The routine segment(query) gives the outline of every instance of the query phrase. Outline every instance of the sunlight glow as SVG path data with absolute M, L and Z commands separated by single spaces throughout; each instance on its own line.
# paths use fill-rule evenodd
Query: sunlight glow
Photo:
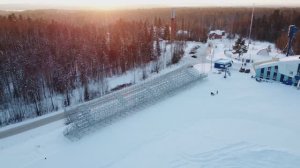
M 249 0 L 245 1 L 237 0 L 162 0 L 120 0 L 53 0 L 49 1 L 41 0 L 0 0 L 0 4 L 22 4 L 41 5 L 53 7 L 55 6 L 66 7 L 84 8 L 105 9 L 128 8 L 143 7 L 141 8 L 158 7 L 173 7 L 182 6 L 186 7 L 197 6 L 250 6 L 255 3 L 257 5 L 272 5 L 287 6 L 291 6 L 300 5 L 300 1 L 298 0 Z

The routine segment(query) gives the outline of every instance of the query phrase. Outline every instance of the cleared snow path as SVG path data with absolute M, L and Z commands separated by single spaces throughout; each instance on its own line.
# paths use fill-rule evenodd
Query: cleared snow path
M 0 131 L 0 139 L 11 136 L 27 131 L 31 129 L 32 129 L 48 124 L 65 118 L 65 116 L 63 112 L 61 112 L 50 116 L 44 117 L 41 119 L 35 120 L 31 122 L 23 124 L 17 125 L 19 126 L 12 127 L 8 129 L 6 129 L 2 131 Z

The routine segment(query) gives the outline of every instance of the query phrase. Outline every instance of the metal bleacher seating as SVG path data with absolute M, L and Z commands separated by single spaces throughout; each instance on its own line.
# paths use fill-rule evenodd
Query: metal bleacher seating
M 208 76 L 200 73 L 190 65 L 186 65 L 168 73 L 162 74 L 157 77 L 148 79 L 142 82 L 117 91 L 111 93 L 101 97 L 96 101 L 90 104 L 87 104 L 85 109 L 80 110 L 75 112 L 66 112 L 66 118 L 70 124 L 69 124 L 64 132 L 65 135 L 72 138 L 73 137 L 80 138 L 92 127 L 103 122 L 108 123 L 112 120 L 113 117 L 121 117 L 126 116 L 126 114 L 136 109 L 159 100 L 159 99 L 164 97 L 170 93 L 175 91 L 193 82 Z

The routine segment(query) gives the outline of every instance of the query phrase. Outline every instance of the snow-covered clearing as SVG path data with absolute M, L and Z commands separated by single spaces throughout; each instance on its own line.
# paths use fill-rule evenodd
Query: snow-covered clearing
M 279 167 L 299 168 L 300 164 L 300 114 L 297 110 L 299 106 L 300 93 L 295 88 L 276 83 L 258 83 L 248 75 L 233 71 L 231 77 L 224 79 L 222 74 L 210 73 L 208 78 L 181 92 L 150 107 L 112 124 L 89 135 L 78 141 L 72 142 L 63 136 L 64 122 L 60 121 L 15 136 L 0 140 L 0 163 L 6 168 L 33 167 L 70 167 L 75 168 L 87 167 L 91 168 L 110 167 L 206 167 L 274 168 Z M 219 94 L 211 97 L 210 92 L 214 92 L 218 90 Z
M 145 67 L 137 67 L 118 75 L 114 75 L 103 79 L 103 81 L 98 81 L 90 80 L 87 89 L 89 93 L 89 96 L 92 101 L 100 97 L 125 84 L 129 85 L 134 84 L 140 83 L 144 81 L 143 77 L 151 78 L 167 73 L 176 69 L 185 64 L 190 63 L 191 59 L 182 59 L 179 63 L 175 65 L 171 63 L 172 57 L 172 49 L 175 45 L 171 43 L 166 41 L 160 41 L 161 51 L 161 56 L 157 62 L 153 61 L 146 64 Z M 0 111 L 0 131 L 2 130 L 9 129 L 16 126 L 15 124 L 19 125 L 23 125 L 23 123 L 30 123 L 35 120 L 39 120 L 59 113 L 63 113 L 64 110 L 68 110 L 73 109 L 83 104 L 89 102 L 84 101 L 84 87 L 80 85 L 71 91 L 70 96 L 70 106 L 66 107 L 64 105 L 65 95 L 56 93 L 50 96 L 50 92 L 47 91 L 47 98 L 41 101 L 41 107 L 46 110 L 41 114 L 44 116 L 37 116 L 34 104 L 24 105 L 26 104 L 19 104 L 11 105 L 11 109 L 9 108 L 5 110 Z M 24 108 L 26 112 L 24 115 L 23 121 L 20 123 L 13 123 L 8 119 L 15 116 L 11 115 L 20 108 Z M 198 51 L 206 51 L 205 44 L 198 42 L 187 42 L 184 47 L 185 51 L 185 56 L 187 56 L 191 49 L 193 47 L 197 45 L 202 46 L 201 50 L 199 49 Z M 159 68 L 159 74 L 153 71 L 157 65 Z M 12 124 L 14 125 L 7 125 Z
M 230 77 L 224 79 L 223 75 L 210 72 L 208 78 L 200 81 L 175 95 L 124 118 L 93 133 L 86 136 L 78 141 L 71 141 L 63 136 L 64 124 L 60 121 L 0 140 L 0 164 L 6 168 L 41 168 L 64 167 L 79 168 L 83 167 L 94 168 L 106 167 L 110 168 L 155 167 L 185 168 L 200 167 L 213 168 L 217 167 L 260 168 L 300 168 L 300 123 L 299 102 L 300 96 L 299 91 L 294 87 L 283 85 L 279 83 L 259 83 L 252 79 L 250 74 L 240 73 L 233 68 Z M 187 46 L 185 56 L 182 63 L 193 61 L 200 62 L 201 58 L 194 59 L 188 52 L 198 44 L 190 42 Z M 230 43 L 219 41 L 214 57 L 225 58 L 224 49 Z M 194 66 L 201 72 L 210 70 L 210 63 Z M 275 49 L 264 59 L 269 59 L 274 56 L 281 57 Z M 265 48 L 270 44 L 256 42 L 258 50 Z M 260 61 L 265 56 L 252 56 Z M 218 89 L 218 94 L 211 96 L 211 92 L 215 93 Z M 196 55 L 201 55 L 202 50 L 198 51 Z M 248 53 L 257 52 L 252 50 Z M 125 82 L 127 78 L 123 77 Z
M 273 43 L 256 41 L 252 41 L 250 45 L 249 46 L 248 52 L 243 55 L 242 57 L 254 60 L 255 62 L 260 61 L 270 60 L 273 57 L 281 58 L 286 56 L 280 52 L 275 46 Z M 207 42 L 213 46 L 213 51 L 211 51 L 213 56 L 212 59 L 215 60 L 227 57 L 227 58 L 231 58 L 234 60 L 238 58 L 238 54 L 234 55 L 232 53 L 232 47 L 235 43 L 236 39 L 231 40 L 229 39 L 217 39 L 213 40 L 210 40 Z M 270 47 L 271 52 L 267 55 L 258 55 L 257 53 L 262 50 L 267 48 Z M 211 60 L 210 54 L 207 58 L 207 59 Z M 246 41 L 247 46 L 248 45 L 248 41 Z
M 32 119 L 28 119 L 19 123 L 13 124 L 0 128 L 0 138 L 5 137 L 9 134 L 15 135 L 18 131 L 12 130 L 20 128 L 24 130 L 23 127 L 32 127 L 28 125 L 37 125 L 34 123 L 52 117 L 58 118 L 59 115 L 63 118 L 62 114 L 66 111 L 75 110 L 81 107 L 87 106 L 93 104 L 98 103 L 96 102 L 103 97 L 99 97 L 92 100 L 86 102 L 76 103 L 68 107 L 63 108 L 57 111 L 46 114 L 42 116 L 36 117 Z M 151 62 L 146 66 L 146 71 L 148 75 L 147 80 L 151 80 L 152 79 L 170 72 L 175 70 L 188 64 L 194 64 L 202 60 L 189 57 L 189 53 L 191 49 L 197 45 L 203 47 L 196 50 L 200 53 L 207 50 L 205 44 L 197 42 L 187 42 L 185 50 L 185 54 L 183 59 L 179 63 L 175 64 L 168 65 L 167 67 L 162 67 L 159 73 L 151 72 L 155 63 Z M 109 90 L 110 90 L 120 85 L 125 84 L 138 84 L 144 82 L 142 78 L 143 74 L 143 69 L 139 68 L 135 68 L 137 69 L 130 70 L 121 75 L 117 75 L 106 79 L 107 85 Z M 164 40 L 162 44 L 166 49 L 160 58 L 160 62 L 171 62 L 171 44 L 167 44 Z M 89 86 L 91 90 L 97 91 L 101 90 L 98 83 L 91 82 Z M 81 99 L 84 94 L 78 93 L 82 91 L 83 88 L 74 90 L 74 95 L 77 100 Z M 206 72 L 203 66 L 202 68 L 198 68 L 200 73 Z M 10 131 L 15 133 L 2 133 L 5 131 Z M 205 69 L 208 70 L 209 68 Z

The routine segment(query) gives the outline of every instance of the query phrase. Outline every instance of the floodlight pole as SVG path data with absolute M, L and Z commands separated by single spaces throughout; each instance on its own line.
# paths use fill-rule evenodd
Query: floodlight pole
M 248 44 L 248 48 L 249 50 L 249 46 L 251 42 L 251 37 L 252 29 L 254 14 L 254 5 L 253 3 L 252 14 L 251 19 L 250 28 L 248 40 L 249 40 Z
M 252 13 L 250 26 L 249 35 L 248 48 L 249 51 L 249 47 L 251 42 L 251 38 L 252 28 L 254 15 L 254 11 L 255 7 L 254 9 L 255 5 L 253 3 Z M 252 59 L 252 55 L 250 53 L 250 61 Z

